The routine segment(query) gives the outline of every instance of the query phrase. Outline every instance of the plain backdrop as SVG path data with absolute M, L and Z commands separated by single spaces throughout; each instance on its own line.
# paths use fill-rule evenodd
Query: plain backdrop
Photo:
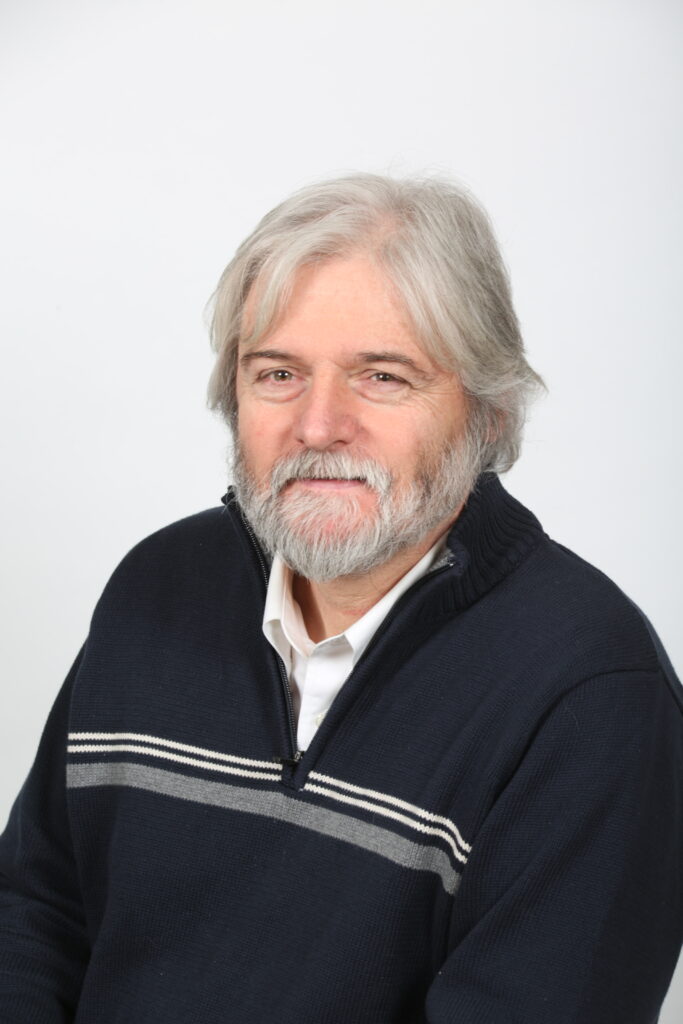
M 683 152 L 683 8 L 677 0 L 376 0 L 221 0 L 2 0 L 0 10 L 1 266 L 2 564 L 0 602 L 2 684 L 0 814 L 3 820 L 28 768 L 50 704 L 88 629 L 91 610 L 111 571 L 130 546 L 161 525 L 218 502 L 227 481 L 225 430 L 204 406 L 211 361 L 202 311 L 223 267 L 260 216 L 295 187 L 344 171 L 447 173 L 473 188 L 493 217 L 508 265 L 531 361 L 550 387 L 529 421 L 525 453 L 505 484 L 538 514 L 549 533 L 603 569 L 647 612 L 680 672 L 683 665 L 681 499 L 681 267 Z M 679 970 L 661 1020 L 673 1024 L 683 1015 L 683 966 Z

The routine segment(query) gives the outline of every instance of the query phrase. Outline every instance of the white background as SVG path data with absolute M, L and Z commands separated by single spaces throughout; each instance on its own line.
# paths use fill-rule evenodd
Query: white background
M 548 531 L 611 575 L 652 619 L 680 672 L 683 665 L 680 443 L 683 36 L 683 9 L 677 0 L 327 0 L 222 0 L 4 0 L 0 8 L 1 265 L 2 575 L 0 598 L 2 688 L 0 815 L 3 819 L 27 770 L 51 701 L 86 632 L 91 610 L 112 568 L 133 542 L 165 523 L 217 502 L 225 486 L 226 434 L 204 407 L 204 390 L 211 363 L 201 311 L 235 246 L 267 209 L 298 185 L 345 171 L 447 172 L 472 187 L 491 212 L 508 262 L 531 361 L 551 388 L 531 420 L 525 453 L 506 485 L 538 514 Z M 664 1024 L 682 1019 L 683 966 L 662 1014 Z

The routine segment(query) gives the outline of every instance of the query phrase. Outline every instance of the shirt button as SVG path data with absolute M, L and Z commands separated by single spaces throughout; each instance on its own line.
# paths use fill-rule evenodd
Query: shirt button
M 315 716 L 314 720 L 316 727 L 319 727 L 324 719 L 327 711 L 324 711 Z

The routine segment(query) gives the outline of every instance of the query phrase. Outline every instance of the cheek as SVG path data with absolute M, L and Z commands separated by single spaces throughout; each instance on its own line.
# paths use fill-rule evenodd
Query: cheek
M 440 433 L 433 418 L 416 415 L 407 415 L 404 411 L 403 415 L 394 417 L 391 423 L 382 425 L 382 429 L 374 432 L 380 458 L 398 475 L 412 475 L 424 453 L 431 449 Z
M 250 447 L 250 443 L 253 439 L 261 437 L 267 424 L 267 420 L 259 403 L 255 402 L 250 392 L 238 375 L 236 383 L 237 429 L 242 445 L 246 448 Z
M 465 420 L 463 416 L 443 416 L 436 413 L 422 417 L 406 417 L 401 421 L 396 421 L 389 436 L 385 435 L 381 450 L 380 459 L 392 473 L 396 481 L 405 484 L 413 482 L 421 477 L 426 470 L 427 474 L 438 465 L 445 448 L 450 446 L 462 436 Z
M 277 460 L 288 452 L 287 437 L 287 428 L 271 410 L 264 410 L 247 401 L 238 405 L 237 434 L 240 446 L 248 465 L 258 473 L 269 471 Z

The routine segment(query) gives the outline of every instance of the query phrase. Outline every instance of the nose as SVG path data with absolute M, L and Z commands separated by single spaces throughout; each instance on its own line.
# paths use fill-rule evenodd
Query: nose
M 299 412 L 295 426 L 296 440 L 308 448 L 318 450 L 339 450 L 352 442 L 358 434 L 359 426 L 354 410 L 354 397 L 346 382 L 332 373 L 318 376 L 310 381 L 306 390 L 299 400 Z

